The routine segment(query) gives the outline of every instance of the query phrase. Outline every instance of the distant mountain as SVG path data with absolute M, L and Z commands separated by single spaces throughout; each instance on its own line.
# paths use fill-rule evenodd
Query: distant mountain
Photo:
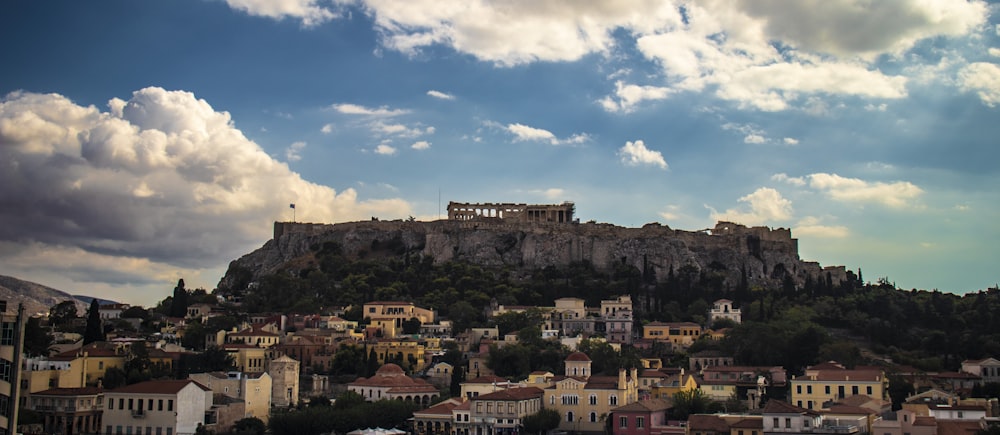
M 88 306 L 81 299 L 63 291 L 32 282 L 22 280 L 12 277 L 0 275 L 0 300 L 6 300 L 9 310 L 16 309 L 18 302 L 24 305 L 26 314 L 30 315 L 48 313 L 51 307 L 67 300 L 72 300 L 76 302 L 79 315 L 84 315 Z

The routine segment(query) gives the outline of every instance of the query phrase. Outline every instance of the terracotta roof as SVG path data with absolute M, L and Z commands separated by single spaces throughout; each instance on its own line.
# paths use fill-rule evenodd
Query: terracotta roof
M 653 412 L 662 411 L 671 408 L 672 404 L 668 401 L 664 399 L 654 398 L 655 399 L 642 400 L 613 409 L 612 412 L 616 413 L 623 412 Z
M 96 395 L 104 393 L 104 388 L 95 387 L 84 387 L 80 388 L 53 388 L 41 391 L 42 392 L 32 393 L 33 396 L 37 395 L 48 396 L 75 396 Z
M 953 421 L 937 421 L 937 435 L 973 435 L 983 428 L 979 420 L 965 421 L 951 420 Z
M 451 398 L 428 408 L 423 410 L 413 412 L 414 417 L 427 416 L 451 416 L 453 410 L 465 401 L 454 398 Z
M 816 373 L 814 380 L 812 377 L 799 377 L 795 380 L 802 381 L 812 380 L 821 381 L 834 381 L 857 382 L 880 382 L 882 379 L 882 372 L 871 370 L 821 370 Z
M 565 361 L 584 362 L 588 362 L 592 360 L 584 353 L 582 352 L 574 352 L 567 356 Z
M 380 387 L 393 389 L 397 388 L 414 387 L 422 388 L 429 387 L 435 389 L 432 385 L 421 379 L 415 379 L 408 376 L 405 373 L 398 365 L 390 363 L 382 366 L 372 377 L 368 378 L 360 377 L 348 385 L 355 386 Z
M 858 415 L 875 415 L 879 413 L 871 409 L 859 406 L 855 406 L 839 404 L 834 404 L 828 408 L 828 412 L 822 412 L 825 414 L 835 414 Z
M 915 416 L 913 424 L 915 426 L 937 426 L 936 418 L 929 416 Z
M 209 388 L 195 381 L 188 379 L 183 380 L 168 380 L 148 381 L 135 384 L 108 391 L 110 393 L 147 394 L 176 394 L 188 385 L 193 384 L 205 391 L 211 391 Z
M 762 411 L 763 414 L 794 414 L 816 416 L 821 415 L 815 411 L 799 407 L 783 401 L 775 400 L 769 400 Z
M 730 426 L 721 418 L 715 415 L 699 414 L 689 415 L 687 426 L 689 431 L 709 431 L 728 434 L 730 431 Z
M 587 381 L 585 389 L 611 389 L 618 390 L 618 382 L 619 378 L 615 376 L 591 376 Z
M 742 429 L 763 429 L 763 418 L 745 418 L 733 424 L 732 423 L 731 428 Z
M 543 396 L 544 391 L 536 387 L 524 387 L 522 388 L 514 388 L 502 390 L 487 394 L 475 397 L 471 400 L 525 400 L 533 398 L 539 398 Z

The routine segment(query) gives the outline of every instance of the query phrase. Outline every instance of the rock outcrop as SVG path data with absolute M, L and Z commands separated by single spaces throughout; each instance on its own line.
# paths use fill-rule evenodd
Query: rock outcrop
M 821 267 L 818 263 L 802 261 L 798 256 L 797 243 L 789 229 L 745 226 L 721 221 L 713 228 L 700 231 L 675 230 L 659 224 L 648 224 L 640 228 L 628 228 L 598 223 L 512 223 L 486 218 L 472 221 L 380 221 L 322 224 L 276 222 L 273 239 L 257 250 L 231 263 L 229 270 L 218 285 L 221 291 L 239 291 L 242 284 L 283 269 L 293 269 L 318 246 L 326 242 L 335 242 L 348 258 L 360 258 L 376 251 L 403 253 L 418 253 L 437 262 L 464 261 L 487 267 L 507 266 L 526 273 L 549 266 L 562 266 L 575 262 L 589 262 L 599 269 L 608 269 L 619 263 L 630 265 L 661 280 L 665 279 L 671 269 L 692 266 L 700 270 L 710 267 L 725 276 L 727 283 L 739 283 L 745 270 L 749 284 L 780 285 L 787 275 L 800 285 L 810 276 L 814 279 L 830 277 L 835 283 L 847 278 L 844 267 Z

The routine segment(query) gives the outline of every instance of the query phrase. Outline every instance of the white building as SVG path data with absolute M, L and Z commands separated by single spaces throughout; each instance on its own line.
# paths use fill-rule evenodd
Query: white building
M 186 435 L 195 433 L 200 425 L 206 424 L 206 412 L 213 406 L 212 390 L 192 380 L 172 380 L 150 381 L 135 384 L 105 392 L 105 407 L 102 420 L 107 434 L 127 434 Z
M 714 323 L 716 320 L 723 319 L 731 320 L 735 323 L 740 324 L 742 320 L 741 314 L 741 310 L 733 307 L 733 302 L 727 299 L 721 299 L 714 302 L 709 314 L 709 319 L 710 323 Z

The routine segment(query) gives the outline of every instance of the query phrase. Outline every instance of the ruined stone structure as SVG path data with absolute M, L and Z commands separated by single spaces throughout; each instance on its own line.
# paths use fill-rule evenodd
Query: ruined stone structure
M 426 222 L 397 220 L 389 221 L 364 221 L 328 224 L 278 222 L 274 224 L 274 238 L 259 249 L 233 262 L 218 288 L 222 291 L 241 291 L 258 278 L 287 268 L 289 262 L 312 255 L 313 249 L 327 242 L 335 244 L 345 256 L 414 254 L 431 258 L 434 262 L 465 261 L 487 267 L 512 267 L 515 272 L 526 276 L 533 270 L 582 262 L 607 270 L 620 265 L 633 266 L 645 276 L 661 280 L 685 266 L 700 271 L 710 267 L 731 286 L 744 280 L 749 285 L 780 286 L 787 276 L 800 286 L 808 279 L 835 284 L 848 278 L 845 266 L 822 266 L 818 263 L 801 260 L 798 255 L 798 242 L 786 228 L 750 227 L 730 222 L 719 222 L 715 227 L 694 231 L 676 230 L 657 223 L 646 224 L 640 228 L 629 228 L 591 221 L 580 223 L 574 216 L 573 203 L 558 205 L 465 204 L 451 202 L 449 206 L 449 219 Z
M 543 222 L 568 223 L 573 222 L 573 216 L 575 209 L 574 203 L 568 202 L 552 205 L 536 205 L 505 203 L 467 203 L 449 202 L 447 209 L 449 220 L 471 220 L 489 218 L 494 218 L 505 221 L 530 222 Z

